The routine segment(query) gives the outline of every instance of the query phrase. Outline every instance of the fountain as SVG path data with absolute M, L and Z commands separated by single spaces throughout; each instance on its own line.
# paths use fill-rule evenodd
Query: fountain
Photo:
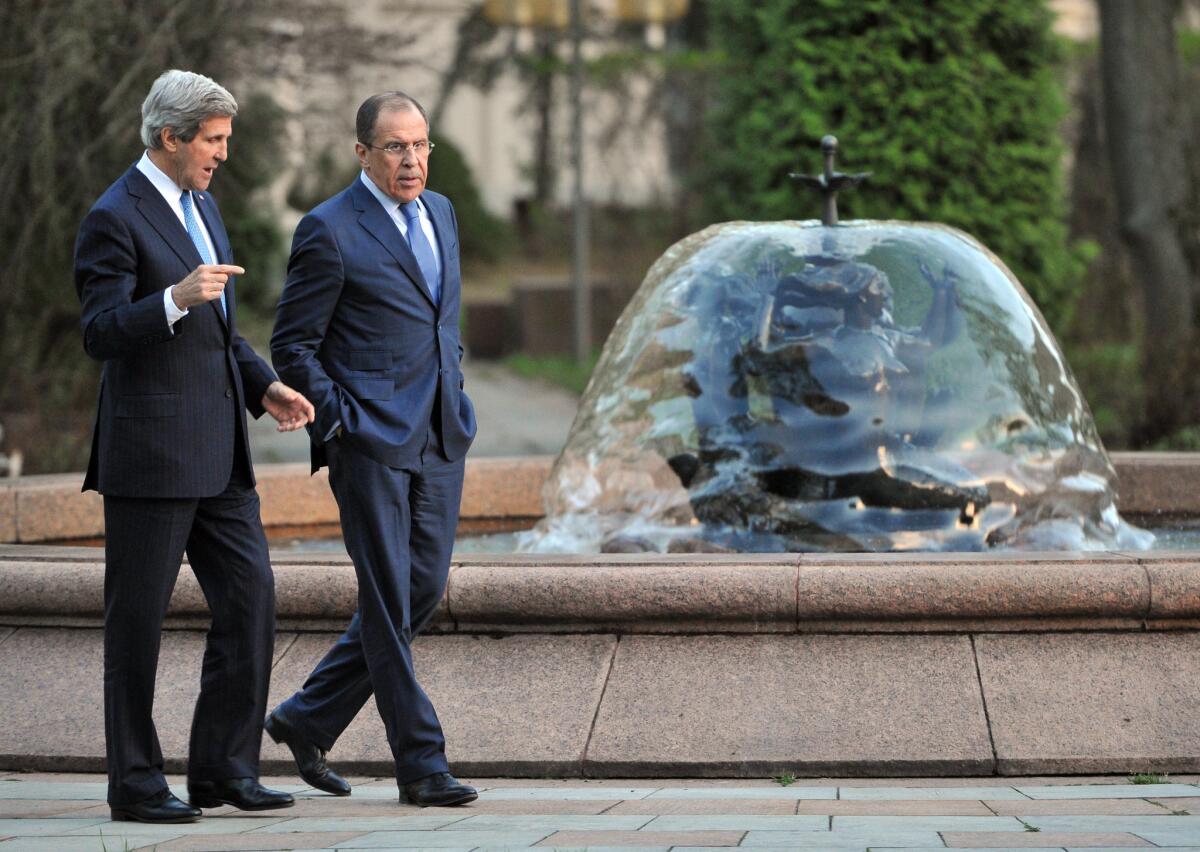
M 544 552 L 663 552 L 931 551 L 1145 549 L 1154 536 L 1122 521 L 1116 509 L 1116 475 L 1069 368 L 1039 310 L 1004 263 L 968 234 L 945 225 L 891 221 L 837 221 L 836 192 L 867 177 L 834 172 L 835 138 L 824 138 L 825 174 L 801 178 L 824 194 L 823 220 L 716 224 L 675 244 L 653 265 L 611 334 L 546 487 L 547 517 L 522 539 L 521 549 Z

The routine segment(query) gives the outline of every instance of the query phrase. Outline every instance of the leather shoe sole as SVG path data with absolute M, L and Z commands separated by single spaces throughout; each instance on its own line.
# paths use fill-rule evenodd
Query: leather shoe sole
M 221 782 L 207 782 L 203 781 L 189 782 L 188 788 L 189 800 L 192 806 L 202 808 L 213 808 L 229 805 L 243 811 L 260 811 L 286 808 L 294 806 L 294 799 L 291 794 L 268 789 L 253 779 L 239 778 Z
M 110 808 L 110 819 L 115 822 L 138 822 L 150 824 L 180 824 L 200 821 L 201 815 L 187 815 L 163 817 L 152 817 L 117 808 Z
M 441 797 L 424 800 L 414 800 L 401 791 L 399 799 L 401 804 L 412 804 L 424 807 L 448 807 L 460 805 L 475 801 L 478 797 L 478 792 L 466 792 L 453 796 Z
M 215 808 L 229 805 L 243 811 L 253 811 L 272 810 L 292 807 L 295 800 L 282 800 L 278 802 L 270 802 L 251 804 L 230 799 L 207 796 L 194 795 L 189 795 L 189 803 L 195 808 Z
M 184 803 L 166 789 L 142 801 L 128 805 L 110 807 L 110 817 L 112 821 L 129 822 L 138 822 L 152 824 L 178 824 L 196 822 L 202 815 L 199 809 Z

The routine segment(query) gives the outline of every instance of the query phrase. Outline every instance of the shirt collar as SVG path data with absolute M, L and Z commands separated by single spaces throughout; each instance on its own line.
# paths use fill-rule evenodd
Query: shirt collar
M 178 207 L 183 190 L 153 162 L 146 151 L 136 166 L 151 182 L 154 186 L 173 207 Z
M 385 194 L 365 172 L 360 171 L 360 180 L 382 206 L 387 213 L 394 219 L 398 214 L 402 220 L 404 215 L 398 210 L 401 203 Z M 422 215 L 427 215 L 427 209 L 419 197 L 415 200 Z

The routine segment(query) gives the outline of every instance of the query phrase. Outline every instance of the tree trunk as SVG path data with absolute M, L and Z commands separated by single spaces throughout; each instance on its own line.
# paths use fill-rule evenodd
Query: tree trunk
M 537 128 L 535 140 L 533 168 L 534 186 L 534 198 L 543 209 L 553 204 L 556 186 L 555 153 L 554 149 L 555 73 L 557 62 L 557 33 L 547 29 L 538 31 L 537 36 L 535 73 L 532 96 L 533 104 L 537 117 Z
M 1142 300 L 1145 316 L 1141 355 L 1147 405 L 1134 441 L 1145 445 L 1198 421 L 1197 366 L 1193 271 L 1189 265 L 1182 232 L 1190 178 L 1186 153 L 1186 104 L 1182 91 L 1175 26 L 1180 0 L 1100 0 L 1102 72 L 1107 143 L 1120 232 Z

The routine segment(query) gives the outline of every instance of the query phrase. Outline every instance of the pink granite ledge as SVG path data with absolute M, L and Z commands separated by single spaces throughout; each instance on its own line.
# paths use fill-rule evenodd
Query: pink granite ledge
M 24 624 L 69 624 L 78 626 L 102 623 L 104 570 L 102 551 L 89 548 L 97 553 L 92 562 L 0 561 L 0 620 Z M 276 614 L 280 624 L 309 623 L 315 629 L 342 629 L 357 608 L 357 583 L 354 570 L 347 558 L 340 564 L 275 564 Z M 169 624 L 174 627 L 202 627 L 209 617 L 209 609 L 195 577 L 185 565 L 181 568 L 168 610 Z M 450 623 L 444 597 L 432 622 L 441 630 Z
M 32 543 L 101 537 L 104 531 L 102 499 L 96 492 L 81 492 L 83 473 L 31 476 L 0 484 L 0 542 Z M 541 490 L 553 460 L 549 457 L 524 458 L 488 458 L 468 460 L 461 509 L 462 519 L 512 519 L 525 522 L 543 515 Z M 311 475 L 308 463 L 259 464 L 255 468 L 263 522 L 266 527 L 301 526 L 338 523 L 338 510 L 328 487 L 327 469 Z
M 540 518 L 545 512 L 542 496 L 542 489 L 553 462 L 552 456 L 508 457 L 468 459 L 460 511 L 463 518 Z
M 1144 452 L 1117 452 L 1109 455 L 1118 474 L 1120 500 L 1118 506 L 1120 511 L 1147 514 L 1177 514 L 1200 515 L 1200 490 L 1195 487 L 1200 472 L 1200 453 Z
M 12 542 L 18 540 L 17 519 L 17 488 L 10 484 L 0 484 L 0 542 Z
M 992 558 L 923 560 L 921 555 L 838 564 L 834 558 L 821 559 L 818 564 L 802 563 L 798 569 L 799 620 L 841 619 L 856 620 L 884 618 L 898 620 L 950 619 L 1111 617 L 1136 619 L 1146 617 L 1151 601 L 1150 584 L 1144 569 L 1135 562 L 1101 554 L 1077 559 L 1064 559 L 1038 554 L 1010 556 L 1001 561 Z
M 460 556 L 455 559 L 437 627 L 461 632 L 772 633 L 1080 630 L 1134 630 L 1189 627 L 1200 620 L 1200 554 L 1172 554 L 1130 558 L 1114 554 L 1012 557 L 917 554 L 823 557 L 785 555 L 555 556 L 544 555 Z M 0 614 L 12 623 L 63 623 L 62 619 L 100 619 L 103 609 L 103 555 L 100 549 L 26 546 L 0 552 Z M 280 621 L 298 625 L 308 621 L 334 624 L 351 616 L 356 602 L 356 578 L 347 556 L 279 558 L 274 565 Z M 182 569 L 169 612 L 175 619 L 204 618 L 208 609 L 190 571 Z
M 17 542 L 35 542 L 58 539 L 95 537 L 103 534 L 104 527 L 102 498 L 95 492 L 80 492 L 84 474 L 24 477 L 16 491 L 16 514 Z
M 546 557 L 532 563 L 513 560 L 508 564 L 473 564 L 464 560 L 452 577 L 448 592 L 450 613 L 460 629 L 563 630 L 606 630 L 711 632 L 735 629 L 739 632 L 791 632 L 796 620 L 795 582 L 796 570 L 793 557 L 759 560 L 724 557 L 717 559 L 669 557 L 613 560 L 603 557 Z
M 1150 582 L 1151 598 L 1148 617 L 1152 619 L 1200 619 L 1200 553 L 1178 552 L 1149 556 L 1138 554 L 1139 562 L 1146 572 Z

